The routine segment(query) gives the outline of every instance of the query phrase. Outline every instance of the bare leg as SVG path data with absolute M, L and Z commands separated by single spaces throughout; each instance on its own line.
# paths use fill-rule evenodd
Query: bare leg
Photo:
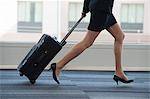
M 92 45 L 96 38 L 99 34 L 99 32 L 89 31 L 88 31 L 84 39 L 73 47 L 70 51 L 70 52 L 67 53 L 61 60 L 57 62 L 56 74 L 58 77 L 60 73 L 62 68 L 69 62 L 75 58 L 79 55 L 86 49 L 90 47 Z
M 125 36 L 118 24 L 116 22 L 116 24 L 112 26 L 107 29 L 115 39 L 114 46 L 115 61 L 116 67 L 116 72 L 115 72 L 117 76 L 118 76 L 124 79 L 124 80 L 128 80 L 127 76 L 124 74 L 122 67 L 121 59 L 122 57 L 122 49 L 123 41 Z

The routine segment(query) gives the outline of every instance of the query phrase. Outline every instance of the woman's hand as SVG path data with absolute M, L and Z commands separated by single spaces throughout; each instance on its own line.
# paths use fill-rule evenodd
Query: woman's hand
M 84 12 L 82 12 L 81 17 L 86 17 L 86 13 Z

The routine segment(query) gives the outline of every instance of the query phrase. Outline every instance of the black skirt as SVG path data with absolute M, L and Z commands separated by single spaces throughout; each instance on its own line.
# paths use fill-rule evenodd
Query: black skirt
M 103 30 L 108 28 L 113 25 L 117 23 L 117 22 L 113 14 L 111 13 L 106 13 L 99 11 L 91 11 L 90 24 L 89 22 L 88 30 L 94 31 L 97 32 L 101 32 Z

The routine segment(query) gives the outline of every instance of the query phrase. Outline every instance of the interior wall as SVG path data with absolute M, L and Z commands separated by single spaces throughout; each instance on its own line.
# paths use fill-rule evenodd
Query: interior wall
M 107 44 L 94 44 L 94 45 L 81 54 L 80 56 L 70 62 L 65 68 L 65 69 L 74 70 L 114 70 L 114 60 L 113 49 L 113 45 Z M 132 44 L 128 45 L 126 44 L 125 46 L 124 44 L 123 59 L 123 67 L 125 70 L 132 71 L 149 71 L 150 69 L 150 60 L 149 62 L 150 56 L 150 45 L 130 45 Z M 1 65 L 0 69 L 16 69 L 18 65 L 28 52 L 30 49 L 35 43 L 11 43 L 1 42 L 0 45 L 0 67 Z M 60 52 L 51 62 L 56 62 L 64 56 L 71 48 L 75 44 L 68 43 Z

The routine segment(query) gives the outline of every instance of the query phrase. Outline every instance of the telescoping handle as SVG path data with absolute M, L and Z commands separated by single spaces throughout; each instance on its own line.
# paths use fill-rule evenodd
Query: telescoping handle
M 70 35 L 77 26 L 81 21 L 84 17 L 83 15 L 76 23 L 69 31 L 65 37 L 63 38 L 61 42 L 60 42 L 63 47 L 66 43 L 66 40 Z

